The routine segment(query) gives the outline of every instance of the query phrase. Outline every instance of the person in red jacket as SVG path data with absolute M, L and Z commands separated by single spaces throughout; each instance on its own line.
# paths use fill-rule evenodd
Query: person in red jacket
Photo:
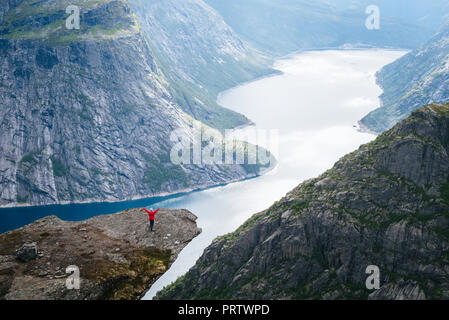
M 148 215 L 150 223 L 150 230 L 151 232 L 155 231 L 153 229 L 154 226 L 155 214 L 160 210 L 158 209 L 154 211 L 153 212 L 153 208 L 151 208 L 151 211 L 150 211 L 145 208 L 142 209 L 148 213 Z

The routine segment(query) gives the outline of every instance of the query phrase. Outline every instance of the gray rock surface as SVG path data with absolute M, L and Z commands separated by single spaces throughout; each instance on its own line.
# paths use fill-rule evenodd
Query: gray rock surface
M 110 215 L 104 215 L 78 222 L 63 221 L 55 216 L 49 216 L 24 227 L 0 235 L 0 299 L 17 300 L 50 300 L 139 299 L 150 287 L 170 266 L 175 260 L 179 252 L 195 237 L 201 232 L 196 223 L 196 216 L 185 210 L 176 210 L 160 209 L 156 217 L 156 231 L 150 233 L 148 229 L 148 215 L 141 209 L 137 208 Z M 78 266 L 80 274 L 80 289 L 69 290 L 66 285 L 68 275 L 66 268 L 70 266 Z M 34 259 L 17 259 L 15 254 L 18 247 L 24 252 L 33 251 Z M 22 242 L 34 242 L 32 246 L 28 246 L 23 250 Z M 38 245 L 40 255 L 36 256 L 37 250 Z
M 448 62 L 449 54 L 449 21 L 436 35 L 417 49 L 409 53 L 395 62 L 384 67 L 377 75 L 377 81 L 384 91 L 381 97 L 382 106 L 364 117 L 360 122 L 364 128 L 380 133 L 390 128 L 399 121 L 407 117 L 412 112 L 423 105 L 431 103 L 444 103 L 449 101 L 449 94 L 448 90 L 449 82 L 449 66 Z
M 202 0 L 129 0 L 143 31 L 152 46 L 152 50 L 172 88 L 171 92 L 182 109 L 191 116 L 213 127 L 220 128 L 231 128 L 246 124 L 250 121 L 242 115 L 219 106 L 216 102 L 218 93 L 242 83 L 275 72 L 271 68 L 271 59 L 259 53 L 238 37 L 217 12 Z
M 115 0 L 90 1 L 82 4 L 82 27 L 79 32 L 54 26 L 65 23 L 65 7 L 70 1 L 58 2 L 47 0 L 35 4 L 31 1 L 11 1 L 0 3 L 2 18 L 0 22 L 0 114 L 0 206 L 37 205 L 74 202 L 115 201 L 169 194 L 226 183 L 257 175 L 260 166 L 222 165 L 175 165 L 170 160 L 170 152 L 175 142 L 170 140 L 171 132 L 178 129 L 191 139 L 192 118 L 185 113 L 175 101 L 163 73 L 156 63 L 149 42 L 143 35 L 127 1 Z
M 27 262 L 36 258 L 38 254 L 37 248 L 37 244 L 35 243 L 27 243 L 18 249 L 17 253 L 17 257 L 20 261 L 25 262 Z
M 266 211 L 256 214 L 235 232 L 216 239 L 188 273 L 157 294 L 158 299 L 449 299 L 449 105 L 432 104 L 419 109 L 406 119 L 368 144 L 338 161 L 333 168 L 317 178 L 304 182 Z M 371 290 L 366 287 L 367 267 L 373 265 L 380 268 L 380 290 Z

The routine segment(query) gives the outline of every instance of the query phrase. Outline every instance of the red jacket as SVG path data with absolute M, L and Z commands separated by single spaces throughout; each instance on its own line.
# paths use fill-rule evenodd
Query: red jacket
M 150 211 L 145 208 L 142 208 L 148 213 L 149 219 L 150 221 L 154 221 L 155 219 L 155 214 L 160 210 L 158 209 L 154 211 Z

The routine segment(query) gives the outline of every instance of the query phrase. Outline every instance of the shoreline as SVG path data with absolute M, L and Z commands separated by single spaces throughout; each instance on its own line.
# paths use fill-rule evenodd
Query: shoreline
M 206 185 L 183 189 L 173 192 L 163 192 L 151 195 L 138 196 L 127 199 L 114 200 L 110 199 L 96 199 L 80 201 L 65 201 L 46 204 L 40 204 L 36 205 L 30 204 L 22 204 L 16 203 L 4 205 L 0 205 L 0 214 L 3 209 L 14 209 L 53 206 L 64 206 L 78 204 L 111 203 L 117 203 L 150 199 L 177 196 L 181 196 L 188 193 L 194 192 L 198 192 L 213 188 L 216 188 L 234 183 L 256 178 L 262 176 L 275 168 L 271 167 L 264 170 L 262 174 L 250 176 L 242 179 L 233 179 L 227 182 L 217 185 Z M 273 56 L 273 62 L 270 68 L 275 71 L 241 83 L 233 87 L 224 90 L 217 94 L 216 103 L 225 108 L 220 102 L 221 97 L 226 93 L 253 82 L 277 76 L 283 75 L 284 72 L 276 68 L 276 62 L 279 61 L 293 58 L 296 55 L 308 52 L 330 51 L 371 50 L 407 51 L 410 49 L 391 47 L 375 47 L 367 44 L 358 46 L 350 47 L 351 44 L 347 44 L 337 47 L 328 47 L 306 48 L 298 50 L 282 56 Z M 250 119 L 247 123 L 237 126 L 230 130 L 239 130 L 258 125 Z M 357 131 L 377 135 L 379 134 L 364 128 L 359 119 Z
M 306 48 L 300 49 L 290 53 L 280 56 L 274 58 L 274 60 L 283 60 L 291 58 L 296 55 L 308 52 L 318 51 L 349 51 L 374 50 L 397 51 L 406 51 L 408 52 L 412 50 L 410 49 L 398 47 L 379 47 L 373 46 L 366 44 L 367 45 L 359 44 L 360 45 L 355 44 L 351 46 L 351 44 L 346 44 L 336 47 L 326 47 Z
M 365 133 L 375 135 L 376 137 L 380 134 L 370 129 L 359 120 L 357 123 L 357 131 L 362 132 L 360 133 Z
M 179 190 L 175 192 L 164 192 L 152 195 L 138 196 L 128 199 L 113 200 L 109 199 L 96 199 L 80 201 L 65 201 L 53 203 L 45 204 L 31 205 L 33 204 L 21 204 L 17 206 L 13 204 L 9 204 L 4 206 L 0 206 L 0 216 L 2 210 L 5 209 L 36 208 L 40 208 L 54 206 L 67 206 L 74 205 L 93 204 L 110 203 L 108 204 L 118 203 L 122 203 L 143 200 L 147 199 L 149 200 L 158 198 L 179 197 L 191 193 L 195 192 L 199 192 L 224 186 L 234 183 L 254 179 L 259 177 L 263 175 L 251 175 L 247 177 L 242 179 L 239 178 L 230 180 L 231 181 L 223 183 L 216 185 L 203 185 L 196 187 L 188 188 Z
M 223 106 L 220 102 L 221 97 L 225 94 L 233 90 L 251 83 L 254 82 L 284 74 L 282 71 L 275 68 L 275 62 L 279 59 L 276 59 L 271 67 L 274 71 L 274 72 L 254 78 L 254 79 L 243 82 L 233 87 L 224 90 L 217 94 L 216 103 L 222 107 L 228 109 L 230 108 L 228 108 Z M 247 126 L 256 125 L 255 123 L 250 120 L 248 120 L 250 121 L 246 124 L 241 125 L 231 129 L 241 129 L 247 127 Z
M 232 91 L 250 83 L 277 76 L 281 76 L 285 73 L 281 70 L 277 68 L 280 61 L 292 59 L 297 55 L 298 55 L 310 52 L 333 51 L 360 51 L 367 50 L 380 51 L 378 50 L 387 51 L 397 51 L 410 52 L 410 49 L 398 47 L 375 47 L 368 44 L 364 45 L 362 44 L 358 45 L 356 44 L 351 47 L 351 44 L 346 44 L 338 47 L 327 47 L 305 48 L 280 56 L 273 56 L 273 61 L 270 68 L 274 70 L 274 72 L 243 82 L 231 88 L 221 91 L 217 96 L 216 103 L 223 108 L 227 108 L 221 102 L 222 96 Z M 233 130 L 239 129 L 243 129 L 250 126 L 258 126 L 250 118 L 248 123 L 233 128 Z M 358 126 L 357 130 L 361 132 L 373 134 L 377 136 L 377 133 L 368 129 L 365 130 L 359 123 L 361 119 L 357 121 Z M 383 105 L 379 94 L 380 107 Z M 377 74 L 380 70 L 376 71 L 376 85 L 377 83 Z M 384 89 L 378 84 L 382 90 Z M 377 106 L 373 111 L 377 109 Z
M 161 193 L 161 196 L 148 196 L 135 197 L 131 200 L 108 201 L 83 201 L 64 203 L 57 203 L 41 205 L 12 206 L 0 208 L 0 218 L 6 219 L 5 229 L 0 231 L 0 235 L 16 229 L 24 227 L 46 217 L 54 215 L 59 217 L 62 221 L 71 222 L 80 221 L 98 216 L 136 208 L 149 206 L 169 200 L 181 198 L 193 194 L 228 186 L 239 183 L 256 179 L 268 174 L 276 168 L 277 162 L 256 175 L 254 174 L 242 179 L 237 178 L 222 184 L 200 186 L 171 193 Z M 24 219 L 13 223 L 8 223 L 8 216 L 17 216 L 16 210 L 22 210 Z M 78 215 L 69 215 L 75 211 L 82 213 Z M 25 211 L 33 212 L 30 214 Z M 86 216 L 85 212 L 89 213 Z
M 207 185 L 203 185 L 177 190 L 174 192 L 161 192 L 156 194 L 137 196 L 126 199 L 94 199 L 79 201 L 64 201 L 52 203 L 35 205 L 33 204 L 23 204 L 17 203 L 4 205 L 0 205 L 0 216 L 4 211 L 25 208 L 33 208 L 60 207 L 77 205 L 112 204 L 118 204 L 137 201 L 153 200 L 157 200 L 156 203 L 170 199 L 177 198 L 193 193 L 200 192 L 225 186 L 236 183 L 254 179 L 267 174 L 276 168 L 277 164 L 266 169 L 257 174 L 253 174 L 247 177 L 234 179 L 220 184 Z M 282 75 L 283 72 L 274 68 L 277 61 L 287 59 L 288 57 L 292 58 L 296 55 L 307 52 L 320 51 L 333 51 L 368 50 L 384 50 L 397 51 L 402 49 L 396 48 L 359 47 L 344 48 L 330 47 L 328 48 L 311 48 L 299 50 L 283 57 L 285 58 L 276 58 L 273 62 L 272 68 L 275 72 L 241 83 L 234 87 L 224 90 L 217 95 L 217 104 L 221 105 L 220 102 L 221 97 L 230 91 L 246 85 L 249 83 L 276 76 Z M 257 124 L 250 120 L 249 122 L 234 128 L 231 130 L 238 130 L 253 126 L 257 126 Z M 356 131 L 363 132 L 377 135 L 377 133 L 366 131 L 363 127 L 359 125 Z
M 166 276 L 163 277 L 161 281 L 156 282 L 151 288 L 149 288 L 148 292 L 144 299 L 150 300 L 154 298 L 155 294 L 159 291 L 164 287 L 168 285 L 187 272 L 189 268 L 191 268 L 195 263 L 195 261 L 191 262 L 187 256 L 180 256 L 180 260 L 177 265 L 173 269 L 173 271 L 169 270 Z M 377 50 L 383 51 L 382 49 L 376 48 L 370 48 L 368 49 L 364 49 L 356 50 L 352 49 L 340 50 L 339 51 L 370 51 L 371 55 L 375 56 Z M 240 85 L 225 91 L 221 93 L 220 98 L 224 96 L 225 93 L 229 93 L 230 91 L 235 89 L 241 86 L 244 86 L 244 84 L 240 84 Z M 354 128 L 352 128 L 351 133 L 355 135 L 360 135 L 358 128 L 354 125 Z M 195 200 L 198 202 L 204 200 L 207 206 L 209 200 L 205 197 L 203 197 Z M 359 118 L 355 116 L 352 121 L 351 126 L 356 123 Z M 188 254 L 192 254 L 195 249 L 190 248 L 184 250 L 188 250 Z M 352 148 L 348 153 L 357 149 L 360 146 L 355 146 L 353 150 Z M 254 207 L 252 204 L 248 206 L 243 206 L 245 210 L 249 210 L 245 207 Z M 302 183 L 308 179 L 301 179 L 298 183 Z M 323 174 L 321 173 L 330 168 L 323 169 L 321 172 L 316 175 Z M 378 106 L 370 105 L 370 108 L 373 109 L 377 107 Z M 251 214 L 259 211 L 251 209 Z M 208 239 L 209 243 L 217 238 L 215 237 L 211 240 Z M 397 50 L 384 50 L 387 51 L 399 51 Z M 316 52 L 319 54 L 319 50 L 313 50 Z M 201 244 L 201 250 L 203 250 L 203 244 Z M 305 52 L 301 53 L 296 54 L 308 54 Z M 273 204 L 271 203 L 266 206 L 268 207 Z M 291 55 L 293 60 L 295 55 Z M 272 74 L 270 77 L 263 77 L 265 78 L 269 78 L 273 76 Z M 281 198 L 276 198 L 276 202 Z M 338 51 L 332 48 L 334 52 Z M 197 211 L 199 212 L 201 218 L 201 211 Z M 236 228 L 229 232 L 235 231 Z M 284 72 L 280 72 L 281 76 Z M 375 81 L 370 80 L 370 83 Z M 229 109 L 233 110 L 232 108 L 228 107 Z M 290 189 L 285 192 L 291 191 Z M 211 200 L 212 204 L 214 200 Z M 241 225 L 245 222 L 243 222 L 239 225 Z M 200 246 L 198 243 L 196 246 Z M 325 51 L 324 49 L 320 51 Z M 338 159 L 336 157 L 336 162 Z M 237 212 L 241 210 L 236 210 Z M 348 127 L 350 126 L 348 123 Z M 256 184 L 259 182 L 255 182 Z M 273 180 L 270 181 L 273 182 Z M 232 199 L 229 200 L 232 201 Z

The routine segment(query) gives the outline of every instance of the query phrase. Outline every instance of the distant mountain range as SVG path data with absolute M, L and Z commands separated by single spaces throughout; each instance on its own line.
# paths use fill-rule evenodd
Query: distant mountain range
M 416 4 L 418 9 L 427 8 L 424 16 L 420 10 L 409 10 L 402 20 L 396 17 L 400 8 L 387 1 L 380 3 L 384 19 L 380 30 L 371 32 L 364 28 L 366 1 L 345 2 L 273 0 L 221 1 L 215 0 L 155 1 L 123 0 L 80 1 L 82 27 L 78 30 L 68 30 L 65 25 L 69 1 L 4 0 L 0 5 L 0 92 L 2 117 L 0 124 L 0 206 L 132 199 L 207 187 L 255 176 L 260 173 L 261 165 L 208 166 L 174 165 L 169 158 L 174 142 L 169 140 L 173 129 L 182 128 L 186 136 L 191 136 L 192 121 L 198 121 L 211 128 L 224 129 L 250 123 L 245 116 L 219 106 L 215 99 L 219 92 L 235 85 L 273 72 L 270 66 L 272 56 L 310 47 L 337 46 L 350 42 L 379 46 L 391 45 L 413 47 L 430 33 L 444 16 L 447 4 L 438 0 L 426 5 Z M 403 105 L 413 109 L 418 103 L 441 100 L 444 96 L 444 66 L 438 69 L 427 68 L 432 81 L 424 80 L 422 98 Z M 404 88 L 396 89 L 395 85 L 400 83 L 383 71 L 378 79 L 385 79 L 384 107 L 397 106 L 395 94 Z M 426 56 L 442 63 L 446 36 L 444 31 L 429 43 L 438 43 Z M 407 113 L 406 107 L 400 107 L 402 114 L 392 120 L 382 120 L 384 129 Z M 433 90 L 432 99 L 426 99 L 428 85 Z M 369 127 L 382 126 L 363 121 Z M 413 24 L 403 23 L 408 19 L 415 19 Z
M 189 272 L 156 295 L 160 299 L 449 299 L 449 105 L 434 104 L 423 107 L 376 139 L 338 161 L 334 167 L 315 179 L 304 182 L 267 210 L 255 215 L 234 232 L 214 240 Z M 379 288 L 367 288 L 366 282 L 375 267 L 379 276 Z
M 383 90 L 383 94 L 381 95 L 382 107 L 373 111 L 361 120 L 362 126 L 378 133 L 390 128 L 396 123 L 409 115 L 413 111 L 422 105 L 434 102 L 445 102 L 449 101 L 449 22 L 441 30 L 422 46 L 389 65 L 385 66 L 377 75 L 377 81 Z
M 346 44 L 372 45 L 376 47 L 415 48 L 431 37 L 439 28 L 449 13 L 449 3 L 445 0 L 424 1 L 420 0 L 383 0 L 377 1 L 361 0 L 246 0 L 204 0 L 221 14 L 226 22 L 242 37 L 258 48 L 276 55 L 284 55 L 295 51 L 313 48 L 336 47 Z M 367 30 L 364 24 L 368 16 L 365 8 L 374 4 L 379 7 L 380 15 L 380 30 Z

